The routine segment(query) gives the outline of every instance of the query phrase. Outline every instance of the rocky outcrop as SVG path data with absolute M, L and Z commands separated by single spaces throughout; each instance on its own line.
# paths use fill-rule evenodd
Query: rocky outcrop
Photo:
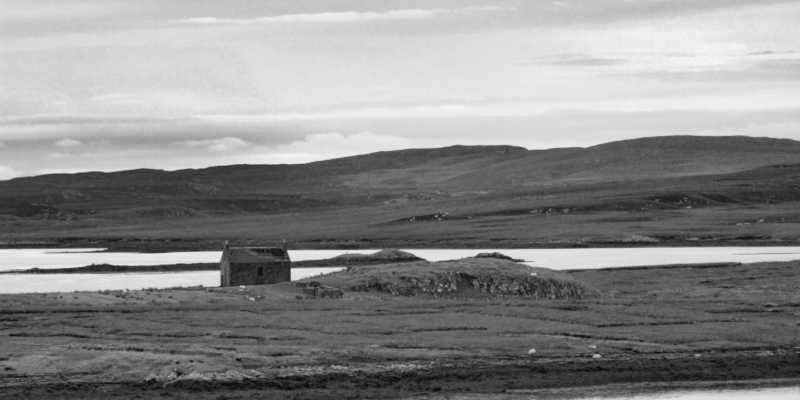
M 307 285 L 309 294 L 316 287 L 324 285 L 347 288 L 354 294 L 360 292 L 369 292 L 408 297 L 429 296 L 444 298 L 506 298 L 547 299 L 583 299 L 600 297 L 600 291 L 562 272 L 550 269 L 530 266 L 492 257 L 436 262 L 420 261 L 381 265 L 360 266 L 316 277 L 303 283 L 297 282 L 296 285 Z
M 478 293 L 491 296 L 504 297 L 522 297 L 534 299 L 580 299 L 600 297 L 600 291 L 577 281 L 567 281 L 551 278 L 543 278 L 532 276 L 522 278 L 505 276 L 487 275 L 474 275 L 457 272 L 448 272 L 440 275 L 436 275 L 433 279 L 413 277 L 400 277 L 401 283 L 386 281 L 382 281 L 378 278 L 372 278 L 368 283 L 355 286 L 351 290 L 358 291 L 368 291 L 372 290 L 385 292 L 398 296 L 416 296 L 420 294 L 429 294 L 435 297 L 456 297 Z
M 303 292 L 307 295 L 315 297 L 326 298 L 342 298 L 344 294 L 343 290 L 334 287 L 323 285 L 318 282 L 314 281 L 307 283 L 303 290 Z

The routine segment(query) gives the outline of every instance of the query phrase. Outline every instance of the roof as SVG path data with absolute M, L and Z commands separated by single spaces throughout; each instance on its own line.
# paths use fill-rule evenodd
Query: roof
M 238 263 L 253 263 L 276 262 L 283 262 L 290 261 L 289 254 L 281 248 L 275 247 L 248 247 L 246 248 L 232 248 L 228 250 L 223 250 L 222 260 L 228 259 L 231 264 Z

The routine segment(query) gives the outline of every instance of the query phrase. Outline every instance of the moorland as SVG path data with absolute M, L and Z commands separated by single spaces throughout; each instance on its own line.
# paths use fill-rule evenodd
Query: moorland
M 476 292 L 454 281 L 431 283 L 431 272 L 447 269 L 421 261 L 398 264 L 360 260 L 341 273 L 309 280 L 262 286 L 0 295 L 0 391 L 8 398 L 255 398 L 405 398 L 443 393 L 494 393 L 614 383 L 723 381 L 796 378 L 800 372 L 800 267 L 799 263 L 706 264 L 521 274 L 508 278 L 483 259 L 478 267 L 450 266 L 450 278 L 472 281 L 473 289 L 500 286 L 523 292 Z M 0 245 L 7 247 L 106 247 L 113 251 L 217 250 L 226 239 L 235 246 L 272 244 L 286 238 L 293 248 L 534 248 L 539 247 L 797 245 L 800 237 L 800 142 L 765 138 L 672 136 L 615 142 L 586 148 L 531 150 L 509 146 L 465 146 L 385 152 L 298 165 L 240 165 L 176 171 L 141 170 L 35 176 L 0 182 Z M 119 273 L 131 266 L 88 266 L 97 272 Z M 213 265 L 177 265 L 167 269 L 211 269 Z M 469 278 L 486 267 L 493 278 Z M 556 292 L 539 291 L 540 277 Z M 316 261 L 317 265 L 342 262 L 339 258 Z M 425 291 L 402 287 L 410 281 Z
M 670 136 L 619 141 L 586 148 L 531 150 L 510 146 L 463 146 L 383 152 L 297 165 L 239 165 L 169 171 L 142 169 L 109 173 L 97 172 L 47 175 L 0 181 L 0 245 L 7 247 L 105 247 L 121 251 L 218 250 L 225 239 L 236 245 L 274 243 L 286 238 L 294 248 L 518 248 L 612 246 L 654 246 L 797 245 L 800 237 L 800 141 L 767 138 Z
M 394 279 L 400 275 L 428 274 L 437 268 L 413 269 L 424 261 L 376 267 L 358 267 L 325 277 L 265 286 L 0 295 L 0 390 L 6 399 L 75 398 L 85 399 L 170 397 L 183 399 L 288 398 L 303 399 L 414 398 L 473 393 L 511 393 L 542 388 L 581 387 L 610 383 L 732 381 L 754 379 L 796 379 L 800 373 L 800 263 L 710 264 L 558 272 L 535 269 L 543 281 L 590 287 L 582 296 L 572 296 L 570 291 L 548 292 L 556 296 L 533 297 L 459 290 L 400 293 L 386 285 L 372 285 L 368 291 L 356 286 L 366 278 Z M 480 273 L 476 266 L 500 267 L 511 261 L 485 261 L 474 259 L 448 265 L 468 274 Z M 343 297 L 319 297 L 308 288 L 339 284 Z M 382 270 L 399 272 L 377 275 Z

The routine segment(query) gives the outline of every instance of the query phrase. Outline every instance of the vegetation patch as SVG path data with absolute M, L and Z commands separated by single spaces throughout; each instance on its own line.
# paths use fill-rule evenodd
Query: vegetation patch
M 313 278 L 323 285 L 339 288 L 346 288 L 354 292 L 377 292 L 406 297 L 426 296 L 456 298 L 484 297 L 517 297 L 535 299 L 579 299 L 600 297 L 600 291 L 572 278 L 566 274 L 543 268 L 536 268 L 492 257 L 486 258 L 472 258 L 436 263 L 424 261 L 378 266 L 361 266 Z M 299 282 L 312 282 L 308 279 Z

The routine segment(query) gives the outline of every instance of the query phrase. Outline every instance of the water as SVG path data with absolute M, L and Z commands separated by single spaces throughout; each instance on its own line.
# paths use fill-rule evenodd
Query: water
M 498 251 L 515 258 L 528 260 L 527 265 L 563 270 L 587 268 L 600 268 L 647 265 L 683 264 L 687 263 L 787 261 L 800 259 L 800 247 L 704 247 L 700 248 L 613 248 L 591 249 L 531 249 L 487 250 L 439 249 L 405 250 L 430 261 L 449 260 L 472 256 L 478 253 Z M 149 287 L 160 288 L 183 286 L 219 286 L 219 274 L 216 270 L 178 273 L 81 274 L 39 275 L 0 275 L 0 293 L 51 292 L 60 291 L 140 289 Z M 146 265 L 219 262 L 220 251 L 161 253 L 110 253 L 89 249 L 22 249 L 18 250 L 0 250 L 0 271 L 39 268 L 43 269 L 79 267 L 88 265 L 105 263 L 117 265 Z M 292 250 L 291 255 L 293 261 L 323 259 L 343 254 L 341 250 Z M 292 280 L 334 271 L 342 268 L 309 268 L 292 270 Z M 378 250 L 357 250 L 349 253 L 369 254 Z

